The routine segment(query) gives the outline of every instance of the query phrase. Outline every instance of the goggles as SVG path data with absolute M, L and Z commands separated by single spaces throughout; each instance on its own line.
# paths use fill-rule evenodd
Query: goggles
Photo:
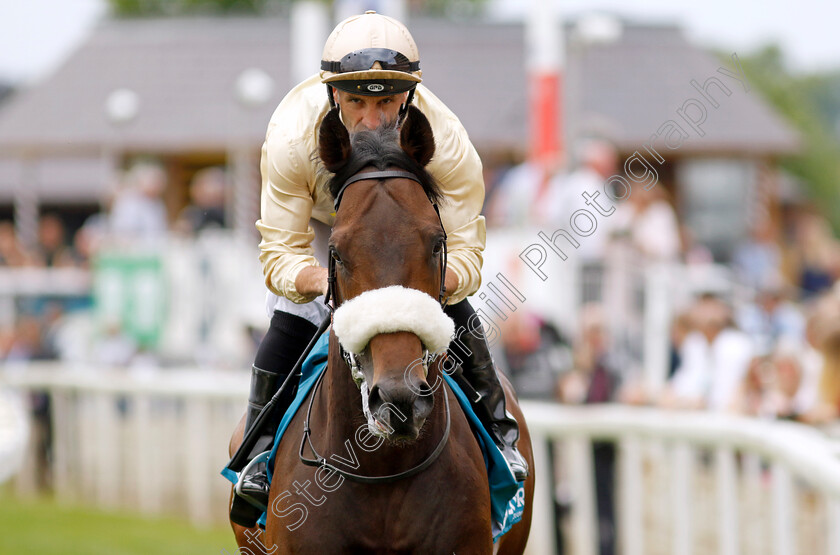
M 352 52 L 346 55 L 339 61 L 321 61 L 321 69 L 336 74 L 371 70 L 375 64 L 379 63 L 381 70 L 399 71 L 408 73 L 420 70 L 419 61 L 410 61 L 403 53 L 384 48 L 367 48 Z

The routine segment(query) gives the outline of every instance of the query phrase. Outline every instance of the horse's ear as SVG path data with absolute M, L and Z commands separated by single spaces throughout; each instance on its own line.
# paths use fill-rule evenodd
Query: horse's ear
M 435 150 L 434 138 L 431 126 L 428 120 L 422 112 L 414 106 L 410 105 L 402 125 L 400 132 L 400 146 L 409 156 L 423 166 L 426 166 L 432 158 Z
M 335 173 L 343 167 L 349 158 L 351 152 L 350 135 L 340 118 L 338 109 L 334 108 L 329 111 L 320 124 L 319 133 L 319 155 L 325 166 L 328 171 Z

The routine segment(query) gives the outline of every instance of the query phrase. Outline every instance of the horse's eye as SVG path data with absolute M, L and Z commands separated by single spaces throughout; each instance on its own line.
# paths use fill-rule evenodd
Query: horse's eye
M 434 250 L 433 248 L 433 253 L 435 256 L 440 255 L 443 249 L 444 245 L 444 240 L 439 240 L 435 245 Z

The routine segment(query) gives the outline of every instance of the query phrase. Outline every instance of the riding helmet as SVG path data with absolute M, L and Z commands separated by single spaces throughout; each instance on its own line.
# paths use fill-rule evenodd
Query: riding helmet
M 406 27 L 395 19 L 368 10 L 364 14 L 351 17 L 338 24 L 327 39 L 323 52 L 320 75 L 323 83 L 343 91 L 366 96 L 386 96 L 413 90 L 421 80 L 418 49 L 414 40 Z

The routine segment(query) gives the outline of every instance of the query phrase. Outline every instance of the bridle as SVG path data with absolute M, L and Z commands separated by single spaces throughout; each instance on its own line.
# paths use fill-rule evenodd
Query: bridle
M 414 173 L 402 170 L 386 170 L 361 173 L 356 174 L 344 182 L 338 190 L 335 196 L 334 207 L 337 213 L 343 195 L 348 186 L 359 181 L 376 179 L 381 181 L 386 179 L 397 178 L 409 179 L 418 183 L 422 183 Z M 445 274 L 447 262 L 447 236 L 442 221 L 438 205 L 433 199 L 429 198 L 437 216 L 443 231 L 443 244 L 441 253 L 440 276 L 440 286 L 438 299 L 443 307 L 445 304 Z M 324 302 L 333 311 L 337 302 L 335 268 L 335 257 L 331 248 L 328 264 L 328 289 Z
M 364 180 L 382 180 L 396 178 L 404 178 L 423 184 L 414 173 L 403 170 L 385 170 L 359 173 L 347 179 L 339 188 L 335 196 L 334 209 L 337 214 L 345 190 L 352 184 Z M 447 262 L 447 236 L 442 221 L 438 205 L 433 199 L 429 198 L 437 216 L 443 233 L 443 239 L 441 252 L 440 275 L 440 281 L 438 301 L 443 308 L 445 305 L 445 274 Z M 328 264 L 328 289 L 324 302 L 332 313 L 337 308 L 338 298 L 336 288 L 336 270 L 335 266 L 336 260 L 334 249 L 330 248 Z M 341 354 L 350 368 L 353 379 L 360 387 L 364 380 L 361 370 L 354 354 L 340 347 Z M 427 374 L 432 357 L 428 350 L 424 348 L 422 359 L 423 366 Z
M 444 390 L 446 422 L 444 431 L 441 438 L 433 452 L 419 464 L 403 472 L 382 476 L 365 476 L 343 470 L 333 465 L 317 452 L 311 440 L 310 420 L 314 398 L 326 372 L 323 372 L 318 378 L 309 397 L 309 402 L 299 452 L 300 461 L 306 465 L 324 468 L 354 482 L 367 483 L 387 483 L 407 478 L 416 475 L 431 466 L 442 452 L 448 440 L 451 426 L 451 416 L 448 396 Z M 405 178 L 423 184 L 414 173 L 402 170 L 388 170 L 361 173 L 354 175 L 342 184 L 335 196 L 335 209 L 337 213 L 343 194 L 348 186 L 359 181 L 375 179 L 380 180 L 395 178 Z M 328 264 L 328 289 L 324 301 L 331 313 L 335 310 L 338 300 L 336 288 L 336 258 L 331 248 Z M 445 306 L 445 274 L 447 259 L 446 233 L 442 221 L 438 205 L 433 199 L 429 198 L 435 210 L 443 231 L 443 244 L 441 252 L 439 302 Z M 355 356 L 339 345 L 340 353 L 351 369 L 351 375 L 357 384 L 362 380 L 362 398 L 366 401 L 366 385 Z M 422 362 L 427 372 L 431 357 L 425 348 Z M 307 444 L 314 455 L 311 459 L 305 457 L 304 450 Z

